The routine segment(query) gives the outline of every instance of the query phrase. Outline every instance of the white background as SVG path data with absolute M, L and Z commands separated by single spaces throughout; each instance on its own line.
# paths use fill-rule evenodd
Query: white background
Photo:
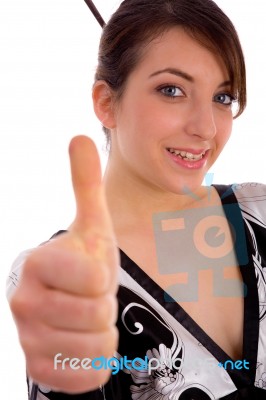
M 1 320 L 0 341 L 0 366 L 1 398 L 8 400 L 27 400 L 24 360 L 18 341 L 15 326 L 9 312 L 5 295 L 5 283 L 12 261 L 21 250 L 35 246 L 48 238 L 57 230 L 67 228 L 74 215 L 74 203 L 71 188 L 67 148 L 70 138 L 78 134 L 87 134 L 96 140 L 105 166 L 104 140 L 100 125 L 93 115 L 90 94 L 97 58 L 97 48 L 101 30 L 83 0 L 0 0 L 0 203 L 0 316 Z M 264 0 L 216 0 L 233 21 L 239 33 L 246 57 L 248 82 L 248 107 L 243 116 L 235 122 L 232 138 L 222 156 L 212 170 L 215 183 L 231 183 L 247 181 L 265 182 L 265 86 L 266 59 L 264 55 L 266 39 Z M 97 0 L 96 5 L 106 20 L 120 2 L 113 0 Z

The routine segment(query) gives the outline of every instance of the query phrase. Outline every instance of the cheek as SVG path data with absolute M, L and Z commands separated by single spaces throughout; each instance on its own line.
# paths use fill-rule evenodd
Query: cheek
M 148 104 L 144 102 L 142 107 L 140 106 L 138 115 L 138 119 L 137 123 L 142 132 L 145 132 L 145 134 L 149 140 L 162 140 L 169 136 L 174 135 L 181 130 L 183 117 L 181 118 L 176 110 L 168 105 L 165 107 L 161 104 L 159 105 L 155 102 Z
M 161 116 L 159 112 L 146 102 L 141 101 L 137 104 L 133 103 L 131 107 L 129 103 L 127 106 L 126 112 L 122 113 L 122 117 L 120 120 L 120 132 L 126 141 L 128 146 L 137 147 L 144 147 L 145 143 L 148 144 L 154 139 L 160 137 L 160 132 L 164 131 L 166 130 L 162 128 L 163 124 Z

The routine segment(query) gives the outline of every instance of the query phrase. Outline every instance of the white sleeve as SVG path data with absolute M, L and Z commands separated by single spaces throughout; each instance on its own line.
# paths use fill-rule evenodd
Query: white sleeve
M 23 269 L 24 263 L 29 254 L 35 249 L 28 249 L 19 254 L 19 255 L 15 260 L 12 265 L 11 268 L 6 284 L 6 295 L 8 300 L 10 300 L 11 296 L 13 295 L 15 291 L 18 286 L 21 274 Z
M 266 184 L 248 182 L 248 183 L 233 185 L 233 190 L 235 194 L 241 209 L 243 217 L 247 220 L 252 221 L 264 228 L 266 228 Z

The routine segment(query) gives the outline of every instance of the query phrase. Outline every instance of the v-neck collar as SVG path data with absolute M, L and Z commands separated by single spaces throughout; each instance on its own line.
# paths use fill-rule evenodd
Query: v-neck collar
M 247 291 L 244 301 L 243 345 L 243 360 L 249 361 L 249 370 L 226 369 L 235 385 L 239 389 L 248 385 L 254 385 L 256 370 L 259 332 L 259 307 L 257 285 L 254 266 L 252 260 L 252 255 L 254 252 L 251 235 L 244 224 L 246 240 L 246 247 L 248 258 L 248 262 L 243 265 L 239 264 L 244 284 L 246 285 Z M 162 306 L 194 337 L 220 362 L 224 364 L 228 360 L 233 361 L 231 357 L 203 330 L 175 300 L 170 301 L 166 301 L 165 295 L 165 291 L 154 281 L 133 261 L 120 249 L 121 263 L 121 267 L 140 285 Z M 235 209 L 241 216 L 241 211 L 234 193 L 230 185 L 213 185 L 220 197 L 225 214 L 227 215 L 229 203 L 238 205 Z

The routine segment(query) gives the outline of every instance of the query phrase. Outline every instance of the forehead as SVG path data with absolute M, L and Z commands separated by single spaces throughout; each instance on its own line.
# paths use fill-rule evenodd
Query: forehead
M 228 71 L 219 55 L 205 45 L 203 40 L 198 40 L 189 35 L 182 27 L 175 27 L 170 29 L 154 39 L 147 45 L 144 47 L 141 59 L 135 69 L 136 73 L 142 71 L 148 73 L 149 70 L 156 68 L 161 69 L 165 69 L 170 67 L 175 68 L 175 67 L 185 69 L 187 73 L 188 73 L 195 77 L 201 74 L 208 74 L 209 78 L 213 77 L 214 79 L 223 80 L 228 80 Z

